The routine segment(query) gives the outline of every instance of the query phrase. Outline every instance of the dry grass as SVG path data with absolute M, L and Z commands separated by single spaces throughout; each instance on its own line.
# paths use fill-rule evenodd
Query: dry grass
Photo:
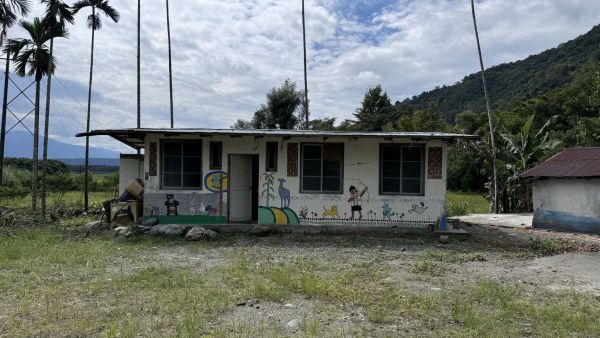
M 503 282 L 484 275 L 467 278 L 461 273 L 471 264 L 513 264 L 533 255 L 529 247 L 497 247 L 482 240 L 454 242 L 444 247 L 437 245 L 435 236 L 419 235 L 388 238 L 373 236 L 302 236 L 289 234 L 262 238 L 224 236 L 213 242 L 188 243 L 178 239 L 142 238 L 131 241 L 118 240 L 107 234 L 85 239 L 82 230 L 71 222 L 60 228 L 2 229 L 0 240 L 0 336 L 97 336 L 116 337 L 153 336 L 317 336 L 592 336 L 600 332 L 600 302 L 590 295 L 574 292 L 558 292 L 513 281 Z M 287 321 L 295 318 L 300 323 L 295 331 L 286 327 Z

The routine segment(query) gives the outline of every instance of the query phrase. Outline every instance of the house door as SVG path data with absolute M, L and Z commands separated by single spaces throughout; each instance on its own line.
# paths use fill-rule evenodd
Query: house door
M 228 200 L 229 206 L 229 222 L 249 222 L 257 220 L 258 204 L 258 155 L 229 155 L 229 196 Z

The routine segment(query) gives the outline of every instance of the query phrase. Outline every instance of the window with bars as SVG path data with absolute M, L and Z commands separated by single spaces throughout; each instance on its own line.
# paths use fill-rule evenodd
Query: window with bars
M 424 195 L 424 171 L 425 165 L 424 146 L 420 145 L 392 144 L 380 144 L 380 194 Z
M 342 143 L 303 143 L 301 150 L 301 192 L 312 193 L 342 193 L 344 147 Z
M 202 187 L 202 142 L 198 140 L 190 141 L 163 141 L 161 144 L 161 170 L 162 180 L 161 184 L 162 188 L 196 189 L 201 191 Z

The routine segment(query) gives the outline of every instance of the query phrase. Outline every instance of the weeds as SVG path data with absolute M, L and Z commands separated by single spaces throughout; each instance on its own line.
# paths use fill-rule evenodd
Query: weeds
M 537 237 L 529 237 L 529 246 L 530 250 L 537 254 L 544 256 L 548 256 L 560 254 L 575 250 L 576 246 L 574 242 L 562 239 L 553 239 Z

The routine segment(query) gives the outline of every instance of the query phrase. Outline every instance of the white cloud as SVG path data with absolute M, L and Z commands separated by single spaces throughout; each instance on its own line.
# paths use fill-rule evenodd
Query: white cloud
M 380 83 L 393 100 L 401 100 L 439 85 L 451 84 L 478 70 L 469 0 L 378 0 L 368 1 L 306 0 L 309 70 L 309 92 L 313 117 L 350 118 L 368 87 Z M 173 72 L 176 127 L 229 127 L 237 118 L 248 118 L 265 99 L 266 92 L 289 78 L 303 85 L 301 8 L 298 1 L 276 0 L 170 1 L 173 51 Z M 486 66 L 519 59 L 555 46 L 586 32 L 600 20 L 600 2 L 593 0 L 536 0 L 526 1 L 486 0 L 477 2 L 479 26 Z M 136 2 L 111 0 L 111 4 L 121 12 L 121 21 L 116 24 L 103 17 L 104 27 L 96 33 L 92 129 L 134 127 L 136 123 Z M 58 122 L 52 123 L 51 133 L 65 140 L 80 143 L 84 140 L 72 138 L 74 133 L 82 131 L 85 121 L 89 68 L 90 32 L 85 23 L 88 12 L 78 14 L 76 26 L 71 28 L 71 39 L 56 41 L 56 54 L 59 64 L 57 76 L 75 96 L 76 100 L 58 84 L 53 85 L 56 94 L 52 112 Z M 167 127 L 169 122 L 168 70 L 165 8 L 163 0 L 143 0 L 142 8 L 142 127 Z M 97 145 L 111 144 L 111 140 L 95 138 L 91 142 Z

